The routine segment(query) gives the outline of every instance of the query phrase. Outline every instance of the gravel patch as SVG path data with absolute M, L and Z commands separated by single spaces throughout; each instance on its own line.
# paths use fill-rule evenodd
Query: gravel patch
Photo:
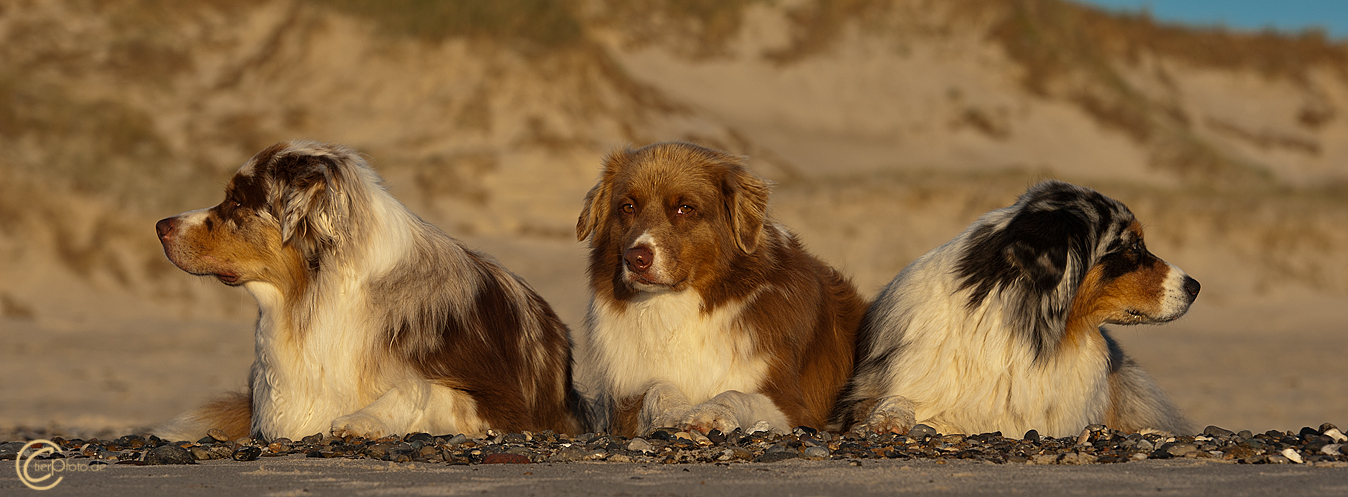
M 1199 435 L 1127 434 L 1095 424 L 1074 437 L 1052 438 L 1031 431 L 1020 438 L 1009 438 L 1000 433 L 972 435 L 939 433 L 921 424 L 908 435 L 819 432 L 802 426 L 791 433 L 745 432 L 696 434 L 668 429 L 657 430 L 644 437 L 631 439 L 598 432 L 572 436 L 549 432 L 498 433 L 491 431 L 483 438 L 469 438 L 459 434 L 435 435 L 420 433 L 372 439 L 315 434 L 296 441 L 283 438 L 267 441 L 253 439 L 223 440 L 215 433 L 196 441 L 165 441 L 153 436 L 126 435 L 112 440 L 66 438 L 35 433 L 28 439 L 47 438 L 64 449 L 49 456 L 107 464 L 139 465 L 188 464 L 204 460 L 246 461 L 299 454 L 312 458 L 341 458 L 457 465 L 548 463 L 594 461 L 649 464 L 766 464 L 795 459 L 818 460 L 847 460 L 855 464 L 867 459 L 968 460 L 999 464 L 1071 465 L 1124 463 L 1149 459 L 1202 459 L 1243 464 L 1300 464 L 1316 466 L 1348 467 L 1348 437 L 1328 422 L 1317 428 L 1306 427 L 1298 431 L 1234 432 L 1211 425 Z M 0 460 L 15 460 L 24 441 L 0 442 Z

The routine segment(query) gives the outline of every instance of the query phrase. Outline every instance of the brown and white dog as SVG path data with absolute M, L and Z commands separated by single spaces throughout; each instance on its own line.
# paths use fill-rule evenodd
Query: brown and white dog
M 221 204 L 159 221 L 156 228 L 168 259 L 188 273 L 213 276 L 228 285 L 245 287 L 259 302 L 255 356 L 248 395 L 236 394 L 188 412 L 154 431 L 161 439 L 194 440 L 219 427 L 230 437 L 250 436 L 298 438 L 322 432 L 369 437 L 412 432 L 480 434 L 488 429 L 578 432 L 579 400 L 571 388 L 569 333 L 548 305 L 523 282 L 485 255 L 470 250 L 416 216 L 385 191 L 377 174 L 354 151 L 331 145 L 298 141 L 272 145 L 249 160 L 230 181 Z
M 1055 437 L 1074 435 L 1090 424 L 1102 423 L 1124 431 L 1157 430 L 1188 434 L 1191 428 L 1151 379 L 1124 353 L 1101 325 L 1163 323 L 1183 316 L 1199 292 L 1200 283 L 1146 250 L 1141 226 L 1126 206 L 1093 190 L 1049 180 L 1029 189 L 1014 205 L 988 213 L 953 240 L 915 260 L 884 289 L 868 311 L 860 329 L 857 374 L 840 408 L 840 424 L 864 430 L 905 432 L 916 423 L 927 424 L 942 433 L 982 433 L 999 431 L 1013 437 L 1032 429 Z
M 767 217 L 768 184 L 745 170 L 740 157 L 686 143 L 659 143 L 635 150 L 617 150 L 607 157 L 601 179 L 587 195 L 577 226 L 578 240 L 591 239 L 589 275 L 592 299 L 584 332 L 577 335 L 577 368 L 591 381 L 614 433 L 630 436 L 661 427 L 727 431 L 766 421 L 771 428 L 784 431 L 802 425 L 823 428 L 853 367 L 855 331 L 866 305 L 849 280 L 807 252 L 793 234 Z

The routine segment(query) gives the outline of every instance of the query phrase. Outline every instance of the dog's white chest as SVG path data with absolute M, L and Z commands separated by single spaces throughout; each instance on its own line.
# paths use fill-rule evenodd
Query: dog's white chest
M 253 386 L 256 414 L 254 418 L 255 428 L 268 437 L 283 436 L 292 438 L 328 432 L 333 419 L 353 412 L 371 401 L 367 383 L 375 383 L 374 378 L 364 378 L 360 358 L 367 355 L 368 341 L 360 331 L 367 325 L 359 314 L 349 313 L 322 314 L 316 317 L 303 337 L 287 336 L 294 332 L 286 331 L 282 316 L 264 304 L 256 340 L 256 360 L 253 366 Z
M 607 369 L 611 393 L 618 397 L 640 395 L 654 381 L 667 381 L 677 386 L 692 403 L 700 403 L 728 389 L 752 394 L 758 391 L 768 368 L 767 361 L 756 352 L 750 333 L 742 329 L 738 319 L 743 303 L 725 305 L 709 313 L 703 313 L 701 297 L 693 291 L 657 293 L 622 305 L 597 302 L 593 311 L 591 337 L 599 357 Z

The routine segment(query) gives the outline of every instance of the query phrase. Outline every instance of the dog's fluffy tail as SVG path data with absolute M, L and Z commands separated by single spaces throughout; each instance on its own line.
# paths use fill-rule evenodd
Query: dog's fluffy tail
M 1137 432 L 1149 429 L 1165 431 L 1178 435 L 1186 435 L 1195 433 L 1191 425 L 1180 413 L 1178 409 L 1144 371 L 1130 359 L 1109 377 L 1112 397 L 1111 408 L 1107 414 L 1106 423 L 1109 427 L 1127 432 Z
M 209 430 L 216 429 L 223 431 L 230 440 L 248 436 L 251 430 L 252 399 L 250 394 L 235 392 L 214 400 L 198 408 L 187 411 L 170 421 L 151 430 L 151 434 L 168 441 L 194 441 L 206 436 Z
M 1111 404 L 1106 416 L 1106 424 L 1111 428 L 1129 432 L 1140 432 L 1146 430 L 1158 430 L 1180 435 L 1186 435 L 1195 433 L 1189 421 L 1182 416 L 1179 410 L 1149 376 L 1131 358 L 1126 355 L 1108 332 L 1102 328 L 1101 332 L 1105 338 L 1109 349 L 1111 370 L 1108 376 Z

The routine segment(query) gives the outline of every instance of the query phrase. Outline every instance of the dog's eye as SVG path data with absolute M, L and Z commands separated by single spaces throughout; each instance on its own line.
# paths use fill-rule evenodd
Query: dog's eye
M 1137 255 L 1141 255 L 1144 253 L 1145 249 L 1143 242 L 1139 241 L 1135 241 L 1129 247 L 1132 252 Z
M 634 213 L 635 209 L 634 204 L 630 203 L 625 203 L 620 206 L 620 209 L 623 213 L 630 214 Z
M 686 205 L 680 205 L 676 211 L 676 214 L 685 216 L 690 214 L 694 212 L 694 208 L 692 206 L 684 204 Z

